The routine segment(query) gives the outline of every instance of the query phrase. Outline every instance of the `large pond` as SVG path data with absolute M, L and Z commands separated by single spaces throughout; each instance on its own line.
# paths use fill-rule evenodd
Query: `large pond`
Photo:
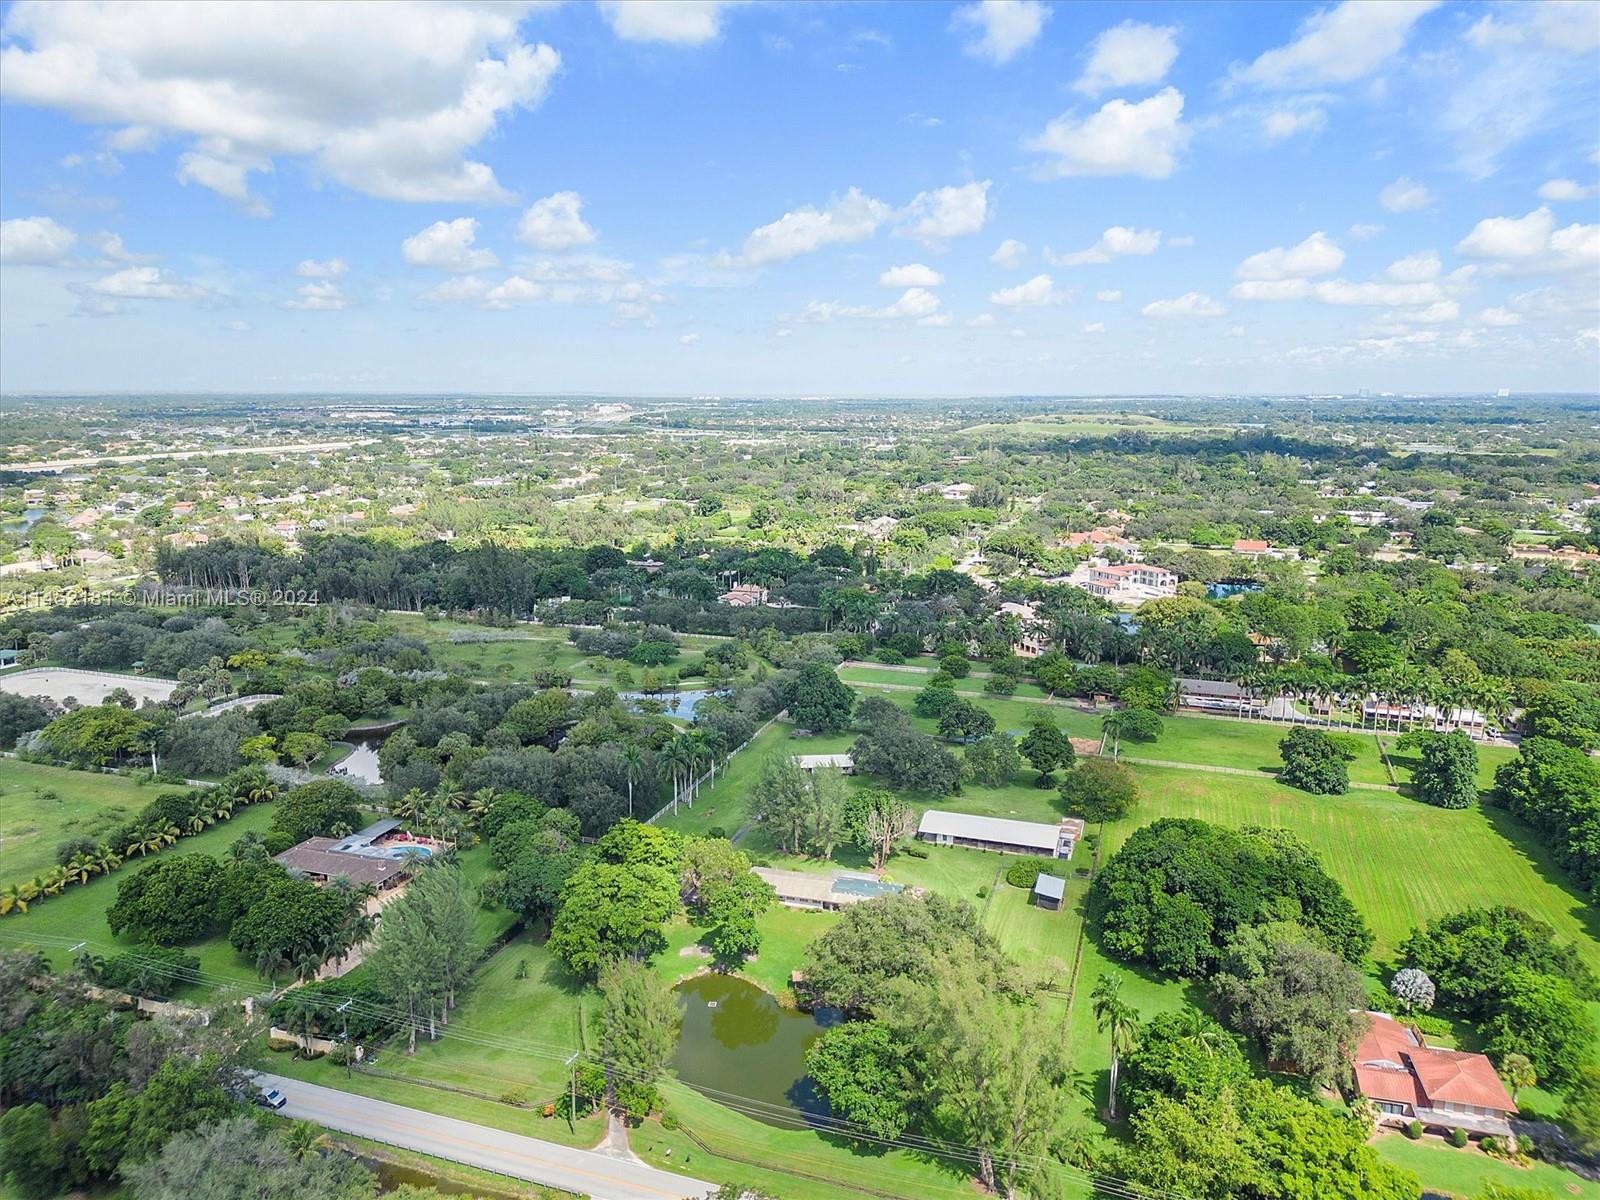
M 681 690 L 651 695 L 638 692 L 622 693 L 619 698 L 627 702 L 637 710 L 643 705 L 653 711 L 658 711 L 651 706 L 659 705 L 659 711 L 671 716 L 692 720 L 698 706 L 706 697 L 720 695 L 716 692 L 708 690 Z
M 675 989 L 684 1007 L 682 1030 L 673 1066 L 681 1081 L 768 1124 L 789 1128 L 805 1127 L 808 1117 L 827 1115 L 827 1102 L 805 1074 L 804 1057 L 807 1047 L 828 1027 L 840 1021 L 838 1010 L 820 1009 L 810 1015 L 783 1008 L 771 994 L 739 977 L 708 973 L 686 981 Z

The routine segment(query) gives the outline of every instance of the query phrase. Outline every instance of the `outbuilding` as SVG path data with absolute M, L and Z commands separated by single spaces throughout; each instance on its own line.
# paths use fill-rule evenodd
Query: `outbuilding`
M 922 816 L 917 835 L 922 841 L 945 846 L 955 845 L 1010 853 L 1040 855 L 1060 859 L 1070 858 L 1076 842 L 1082 838 L 1085 828 L 1084 820 L 1067 817 L 1055 825 L 929 809 Z
M 1062 907 L 1064 895 L 1065 880 L 1060 877 L 1041 872 L 1036 878 L 1032 895 L 1035 906 L 1055 912 Z

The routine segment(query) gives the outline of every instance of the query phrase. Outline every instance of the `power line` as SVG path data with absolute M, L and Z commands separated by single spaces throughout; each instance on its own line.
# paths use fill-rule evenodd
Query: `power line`
M 975 1165 L 982 1163 L 982 1148 L 904 1133 L 891 1139 L 878 1136 L 861 1124 L 823 1114 L 806 1114 L 802 1126 L 885 1148 Z M 1113 1175 L 1084 1171 L 1041 1155 L 1011 1156 L 991 1151 L 990 1162 L 1048 1171 L 1067 1181 L 1084 1184 L 1119 1200 L 1195 1200 L 1189 1194 L 1141 1186 Z M 432 1026 L 429 1041 L 450 1040 L 481 1048 L 518 1053 L 555 1062 L 566 1062 L 574 1048 L 525 1036 L 514 1038 L 478 1029 L 460 1021 Z M 791 1108 L 707 1086 L 691 1084 L 669 1076 L 655 1080 L 612 1066 L 611 1074 L 630 1081 L 655 1084 L 665 1090 L 689 1090 L 736 1114 L 768 1124 L 797 1120 Z M 17 938 L 10 930 L 0 929 L 0 939 L 15 945 L 37 943 L 61 948 L 87 946 L 119 951 L 119 957 L 148 965 L 153 973 L 205 981 L 218 992 L 248 995 L 257 989 L 230 978 L 203 971 L 193 972 L 117 947 L 51 935 Z M 420 1024 L 409 1011 L 353 997 L 337 997 L 337 1003 L 346 1011 L 404 1029 Z M 785 1150 L 785 1157 L 836 1174 L 847 1165 L 833 1159 L 820 1159 L 800 1151 Z M 500 1082 L 523 1083 L 511 1076 L 491 1075 Z M 274 999 L 292 998 L 292 988 Z M 336 998 L 329 997 L 330 1013 Z M 782 1173 L 782 1167 L 765 1168 Z

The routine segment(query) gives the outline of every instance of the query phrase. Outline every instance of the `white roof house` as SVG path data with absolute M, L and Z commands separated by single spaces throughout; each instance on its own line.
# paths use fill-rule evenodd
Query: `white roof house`
M 1058 824 L 1048 824 L 966 814 L 931 809 L 924 812 L 918 831 L 919 839 L 945 845 L 970 844 L 1062 858 L 1070 857 L 1074 843 L 1082 837 L 1085 827 L 1082 819 L 1065 818 Z
M 809 772 L 821 769 L 835 768 L 847 774 L 853 773 L 854 767 L 852 755 L 842 754 L 814 754 L 794 756 L 794 761 L 801 770 Z

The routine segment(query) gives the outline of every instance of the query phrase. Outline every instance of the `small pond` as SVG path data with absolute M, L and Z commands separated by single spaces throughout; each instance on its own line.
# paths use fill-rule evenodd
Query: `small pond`
M 723 694 L 710 690 L 682 690 L 653 695 L 637 692 L 622 693 L 619 697 L 637 709 L 642 702 L 660 704 L 662 712 L 666 715 L 692 720 L 699 704 L 707 697 Z
M 346 738 L 356 749 L 329 769 L 328 774 L 356 779 L 377 786 L 382 784 L 378 752 L 390 733 L 385 732 L 360 735 L 351 734 Z
M 678 1050 L 672 1064 L 681 1081 L 770 1125 L 788 1128 L 804 1128 L 809 1117 L 827 1115 L 827 1102 L 805 1074 L 804 1052 L 824 1029 L 840 1022 L 838 1010 L 820 1009 L 810 1014 L 784 1009 L 770 993 L 739 977 L 708 973 L 686 981 L 675 989 L 685 1009 Z
M 44 517 L 46 509 L 33 507 L 27 509 L 20 517 L 10 518 L 0 522 L 0 528 L 8 532 L 21 533 L 26 533 Z

